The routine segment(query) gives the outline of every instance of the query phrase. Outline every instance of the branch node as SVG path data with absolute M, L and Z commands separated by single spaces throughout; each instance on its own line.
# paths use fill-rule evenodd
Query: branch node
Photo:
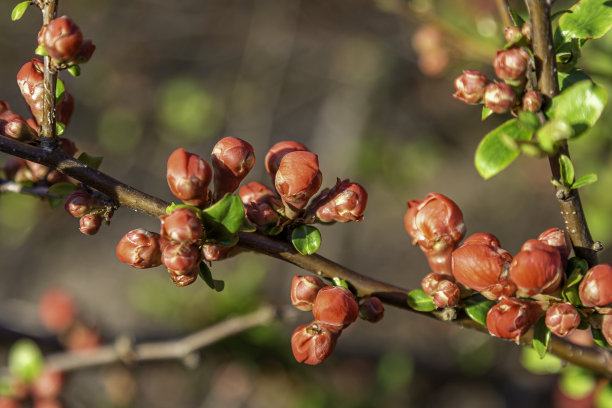
M 599 252 L 603 250 L 603 245 L 601 241 L 598 241 L 594 242 L 591 249 L 596 252 Z

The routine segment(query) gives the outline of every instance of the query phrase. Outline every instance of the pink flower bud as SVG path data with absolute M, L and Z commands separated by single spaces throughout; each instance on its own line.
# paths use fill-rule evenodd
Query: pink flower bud
M 282 141 L 277 143 L 271 147 L 266 155 L 265 160 L 265 166 L 266 170 L 270 175 L 272 179 L 272 183 L 276 182 L 275 181 L 275 176 L 278 169 L 281 161 L 284 156 L 288 153 L 296 151 L 309 151 L 305 146 L 297 142 L 291 141 Z
M 408 200 L 408 208 L 404 218 L 406 230 L 413 239 L 413 245 L 419 245 L 427 257 L 431 268 L 434 272 L 449 275 L 451 274 L 451 253 L 464 236 L 466 231 L 462 213 L 459 207 L 449 198 L 437 193 L 430 193 L 422 200 Z
M 581 321 L 581 318 L 576 308 L 570 304 L 566 303 L 557 303 L 549 307 L 546 313 L 545 323 L 549 330 L 557 336 L 564 337 L 572 333 L 579 325 Z
M 214 179 L 213 179 L 215 199 L 220 199 L 227 193 L 231 193 L 235 191 L 251 169 L 255 162 L 255 157 L 253 147 L 247 142 L 237 138 L 231 137 L 225 137 L 218 142 L 214 147 L 212 153 L 212 164 L 214 171 Z
M 451 307 L 457 305 L 460 299 L 460 289 L 455 283 L 448 280 L 441 280 L 436 289 L 433 293 L 433 302 L 438 308 Z
M 283 208 L 282 202 L 273 191 L 262 184 L 257 182 L 251 182 L 241 187 L 239 193 L 249 221 L 259 226 L 266 226 L 279 223 L 279 216 L 277 210 Z
M 602 323 L 602 327 L 601 329 L 602 333 L 608 344 L 612 346 L 612 314 L 607 314 L 603 316 Z
M 509 275 L 511 280 L 517 287 L 517 294 L 520 296 L 530 296 L 538 294 L 551 294 L 560 288 L 564 278 L 564 270 L 559 252 L 554 248 L 538 240 L 531 239 L 525 242 L 522 247 L 520 252 L 514 257 L 510 265 Z
M 159 241 L 161 237 L 159 234 L 142 229 L 136 229 L 129 232 L 122 237 L 116 248 L 116 255 L 120 261 L 126 263 L 135 268 L 143 269 L 155 267 L 161 265 L 161 249 Z
M 375 323 L 381 320 L 384 316 L 384 307 L 382 303 L 379 298 L 375 297 L 368 297 L 360 300 L 359 305 L 359 317 L 364 320 Z
M 316 365 L 321 363 L 331 356 L 333 352 L 339 336 L 341 332 L 334 329 L 331 329 L 324 324 L 315 321 L 307 325 L 299 326 L 293 333 L 291 337 L 291 344 L 293 353 L 296 361 L 311 365 Z
M 525 22 L 521 28 L 521 32 L 523 35 L 527 40 L 531 40 L 531 24 Z
M 483 95 L 483 101 L 486 107 L 494 112 L 499 114 L 507 112 L 513 107 L 516 100 L 516 94 L 510 86 L 502 82 L 494 82 L 486 86 Z
M 200 264 L 201 256 L 198 246 L 193 244 L 172 242 L 167 245 L 163 246 L 162 250 L 161 261 L 171 274 L 175 276 L 189 274 Z
M 519 27 L 513 26 L 507 26 L 509 27 L 505 27 L 504 34 L 507 43 L 513 43 L 517 41 L 523 36 Z
M 331 326 L 335 326 L 343 328 L 347 327 L 357 319 L 359 312 L 359 308 L 352 293 L 346 288 L 339 286 L 327 286 L 320 289 L 316 297 L 312 311 L 316 320 Z
M 490 334 L 497 337 L 514 340 L 518 344 L 522 335 L 537 321 L 541 314 L 541 309 L 535 302 L 525 301 L 514 298 L 504 298 L 497 304 L 492 307 L 487 314 L 486 323 Z
M 317 294 L 321 288 L 326 286 L 324 282 L 318 277 L 311 275 L 302 276 L 296 275 L 292 279 L 290 296 L 293 306 L 303 311 L 308 311 L 312 310 Z
M 519 47 L 514 47 L 509 49 L 497 51 L 496 55 L 493 62 L 493 66 L 497 76 L 501 79 L 511 81 L 516 81 L 524 78 L 529 62 L 529 55 L 526 51 Z
M 201 249 L 203 258 L 207 261 L 212 262 L 222 260 L 226 258 L 228 254 L 232 247 L 223 246 L 218 244 L 204 244 Z
M 196 281 L 198 276 L 197 269 L 196 270 L 189 273 L 180 275 L 175 275 L 172 271 L 168 271 L 170 272 L 171 280 L 176 286 L 181 287 L 187 286 L 191 284 Z
M 210 165 L 201 157 L 195 154 L 186 152 L 182 147 L 174 151 L 169 157 L 167 163 L 167 178 L 168 184 L 173 194 L 178 198 L 187 203 L 198 206 L 206 205 L 208 198 L 208 186 L 212 177 L 212 171 Z
M 539 92 L 535 91 L 529 91 L 524 94 L 522 101 L 522 109 L 529 112 L 536 113 L 540 111 L 543 101 L 542 96 Z
M 449 275 L 432 272 L 428 274 L 422 279 L 421 284 L 423 291 L 427 294 L 431 296 L 434 294 L 437 289 L 440 282 L 444 280 L 448 280 Z
M 579 287 L 579 296 L 584 306 L 591 307 L 603 307 L 612 304 L 612 266 L 609 264 L 599 264 L 589 269 L 582 280 Z
M 160 216 L 161 224 L 161 236 L 168 239 L 179 242 L 183 242 L 194 243 L 200 240 L 204 232 L 203 226 L 200 220 L 194 212 L 187 208 L 177 208 L 169 214 Z
M 75 321 L 76 311 L 76 306 L 71 296 L 63 290 L 59 289 L 50 289 L 45 291 L 38 303 L 38 314 L 42 324 L 46 328 L 51 332 L 60 334 L 64 332 L 72 326 Z
M 290 218 L 295 218 L 298 214 L 308 203 L 311 197 L 319 190 L 323 176 L 319 170 L 318 159 L 317 155 L 313 153 L 305 151 L 295 151 L 286 154 L 282 159 L 275 177 L 275 186 L 285 206 L 286 215 Z
M 545 231 L 539 235 L 538 240 L 558 250 L 561 257 L 561 260 L 564 267 L 566 266 L 569 256 L 572 250 L 572 245 L 570 239 L 565 231 L 555 227 L 556 228 L 551 228 Z
M 79 224 L 81 225 L 79 229 L 81 233 L 88 235 L 95 235 L 99 230 L 101 226 L 104 219 L 101 215 L 97 214 L 89 214 L 80 218 Z
M 17 82 L 21 92 L 34 117 L 39 125 L 42 121 L 43 109 L 44 77 L 44 67 L 43 63 L 40 59 L 34 58 L 30 61 L 23 65 L 17 75 Z
M 316 204 L 313 204 L 313 212 L 315 212 L 317 219 L 322 222 L 345 222 L 354 221 L 358 222 L 362 221 L 367 202 L 368 195 L 365 189 L 360 185 L 356 183 L 351 183 L 348 179 L 341 181 L 338 179 L 336 185 L 330 190 L 323 192 L 318 200 L 315 199 Z
M 490 82 L 484 74 L 478 71 L 472 70 L 464 70 L 462 75 L 456 78 L 454 83 L 456 91 L 453 97 L 469 104 L 477 104 L 481 102 L 486 85 Z
M 466 240 L 461 247 L 454 250 L 452 254 L 452 271 L 453 275 L 458 282 L 470 288 L 479 291 L 489 289 L 485 292 L 492 301 L 498 299 L 492 295 L 500 292 L 496 285 L 508 286 L 508 270 L 512 257 L 507 251 L 501 248 L 499 242 L 496 237 L 490 234 L 482 233 L 478 233 L 473 235 Z M 503 294 L 510 295 L 508 292 Z
M 71 215 L 76 218 L 80 218 L 86 215 L 93 210 L 94 206 L 94 201 L 90 194 L 86 190 L 82 189 L 77 189 L 72 192 L 67 199 L 64 206 L 65 210 Z
M 75 57 L 80 50 L 83 40 L 82 34 L 78 26 L 71 20 L 68 17 L 64 16 L 53 20 L 48 24 L 43 26 L 40 31 L 38 37 L 38 44 L 44 46 L 45 50 L 54 61 L 61 63 L 69 61 Z

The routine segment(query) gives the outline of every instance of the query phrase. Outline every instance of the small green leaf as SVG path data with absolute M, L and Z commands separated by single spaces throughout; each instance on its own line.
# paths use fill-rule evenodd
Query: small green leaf
M 545 317 L 543 316 L 538 320 L 534 326 L 534 330 L 532 342 L 534 348 L 538 353 L 541 359 L 546 355 L 549 341 L 550 341 L 551 333 L 545 323 Z
M 38 346 L 32 341 L 28 339 L 20 339 L 11 348 L 9 352 L 8 361 L 9 369 L 12 375 L 26 382 L 30 382 L 40 375 L 44 367 L 44 358 Z
M 465 309 L 466 314 L 473 320 L 482 325 L 486 327 L 486 316 L 489 310 L 494 306 L 496 302 L 486 299 L 483 295 L 477 294 L 468 298 L 464 299 Z
M 224 281 L 218 280 L 213 279 L 212 274 L 209 267 L 205 262 L 201 262 L 199 269 L 199 275 L 206 284 L 212 289 L 218 292 L 220 292 L 224 289 L 225 285 Z
M 298 252 L 304 255 L 310 255 L 315 253 L 319 248 L 321 244 L 321 235 L 318 229 L 309 225 L 301 225 L 293 230 L 291 238 L 293 245 Z
M 16 21 L 22 18 L 22 17 L 30 4 L 30 0 L 26 0 L 17 4 L 13 9 L 11 15 L 11 17 L 12 21 Z
M 520 29 L 526 21 L 513 9 L 509 7 L 508 10 L 509 11 L 514 22 Z
M 603 36 L 612 26 L 612 5 L 609 0 L 581 0 L 571 7 L 571 13 L 564 14 L 559 20 L 559 29 L 565 38 L 577 38 L 584 40 L 599 38 Z
M 61 196 L 67 196 L 79 187 L 71 183 L 65 182 L 61 182 L 53 185 L 48 189 L 48 193 Z M 55 208 L 63 203 L 65 199 L 63 198 L 58 198 L 48 197 L 47 201 L 52 209 Z
M 600 346 L 600 347 L 609 348 L 611 347 L 607 342 L 601 330 L 602 329 L 598 329 L 591 326 L 591 330 L 593 338 L 596 344 Z
M 571 188 L 573 189 L 577 189 L 594 183 L 598 181 L 598 177 L 597 174 L 592 173 L 588 174 L 587 174 L 580 177 L 572 184 Z
M 426 312 L 435 311 L 436 307 L 431 296 L 427 295 L 422 289 L 416 289 L 408 293 L 407 300 L 408 306 L 417 311 Z
M 104 157 L 95 156 L 91 156 L 84 152 L 77 159 L 90 167 L 97 169 L 98 169 L 102 162 L 103 158 Z
M 75 77 L 79 77 L 81 72 L 80 70 L 80 66 L 78 65 L 75 65 L 68 67 L 67 70 L 71 75 Z
M 568 88 L 577 83 L 586 80 L 590 80 L 590 77 L 580 69 L 575 68 L 567 72 L 558 71 L 558 80 L 561 92 Z
M 519 113 L 518 118 L 521 124 L 533 131 L 536 131 L 541 125 L 540 121 L 538 117 L 535 113 L 530 112 L 521 110 Z
M 192 205 L 186 204 L 176 204 L 173 202 L 168 206 L 166 208 L 166 214 L 169 214 L 175 210 L 181 208 L 186 208 L 191 210 L 199 217 L 197 218 L 201 218 L 201 210 L 197 207 Z
M 561 118 L 556 118 L 548 121 L 537 131 L 536 135 L 538 142 L 540 148 L 549 154 L 554 154 L 558 142 L 569 139 L 574 135 L 574 131 L 570 123 Z
M 571 275 L 576 271 L 583 275 L 589 270 L 588 263 L 587 264 L 586 260 L 576 257 L 571 257 L 568 261 L 566 268 L 567 274 Z
M 503 138 L 509 137 L 517 141 L 526 141 L 531 138 L 532 132 L 520 124 L 517 119 L 511 119 L 490 132 L 483 138 L 478 147 L 475 156 L 475 164 L 476 168 L 483 178 L 488 179 L 500 172 L 519 156 L 519 151 L 509 148 Z
M 494 113 L 493 111 L 485 106 L 484 105 L 482 109 L 481 120 L 483 121 Z
M 245 232 L 254 232 L 258 229 L 248 221 L 246 217 L 244 217 L 243 220 L 242 224 L 240 228 L 240 231 Z
M 347 288 L 345 289 L 349 289 L 348 284 L 346 281 L 341 279 L 337 277 L 333 277 L 332 280 L 335 286 L 341 286 Z
M 56 122 L 56 134 L 57 136 L 61 136 L 65 131 L 66 127 L 66 125 L 60 122 Z
M 574 181 L 574 168 L 570 158 L 562 153 L 559 157 L 560 173 L 562 182 L 565 187 L 570 188 Z
M 65 92 L 65 87 L 63 81 L 61 81 L 58 77 L 57 79 L 55 96 L 56 94 L 56 104 L 59 104 L 62 100 L 64 96 Z
M 202 211 L 203 219 L 207 221 L 213 221 L 224 226 L 227 231 L 231 234 L 238 232 L 243 223 L 245 216 L 244 208 L 240 197 L 236 195 L 226 194 L 223 198 L 216 203 Z
M 263 231 L 265 235 L 274 236 L 280 234 L 283 230 L 283 226 L 281 225 L 269 225 Z
M 34 52 L 37 55 L 44 56 L 48 56 L 48 54 L 44 46 L 42 45 L 38 45 Z
M 546 354 L 544 358 L 540 358 L 536 350 L 530 347 L 524 347 L 522 351 L 521 362 L 524 368 L 536 374 L 554 374 L 559 372 L 563 366 L 563 362 L 557 357 L 551 354 Z

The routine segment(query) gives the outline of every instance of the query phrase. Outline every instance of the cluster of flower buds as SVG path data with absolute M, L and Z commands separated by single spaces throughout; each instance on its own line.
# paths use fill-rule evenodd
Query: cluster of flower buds
M 80 29 L 72 20 L 65 16 L 62 16 L 51 21 L 49 24 L 43 25 L 38 35 L 38 41 L 39 47 L 43 49 L 46 54 L 50 56 L 55 65 L 62 68 L 87 62 L 93 54 L 95 47 L 90 40 L 84 40 Z
M 99 230 L 105 218 L 106 210 L 106 206 L 99 200 L 93 197 L 89 192 L 84 189 L 77 189 L 70 194 L 66 200 L 64 207 L 67 212 L 74 217 L 79 219 L 79 228 L 80 232 L 86 235 L 95 235 Z

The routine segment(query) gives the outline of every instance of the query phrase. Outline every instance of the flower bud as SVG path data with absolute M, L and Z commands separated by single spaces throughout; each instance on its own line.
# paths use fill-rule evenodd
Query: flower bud
M 579 297 L 585 307 L 603 307 L 612 304 L 612 266 L 609 264 L 599 264 L 589 269 L 582 280 L 579 287 Z
M 559 252 L 554 248 L 538 240 L 531 239 L 525 242 L 522 247 L 520 252 L 514 257 L 510 265 L 509 275 L 511 280 L 517 287 L 517 294 L 520 296 L 530 296 L 538 294 L 551 294 L 560 288 L 564 278 L 564 270 Z
M 231 193 L 235 191 L 251 169 L 255 162 L 255 157 L 253 147 L 245 141 L 234 137 L 225 137 L 218 142 L 214 147 L 212 153 L 212 164 L 214 171 L 214 176 L 213 180 L 214 188 L 214 196 L 217 200 L 223 197 L 227 193 Z
M 508 283 L 508 270 L 512 257 L 507 251 L 501 248 L 499 242 L 496 237 L 490 234 L 483 233 L 479 233 L 471 236 L 464 242 L 462 246 L 454 250 L 452 254 L 452 274 L 458 282 L 468 287 L 477 291 L 481 291 L 488 289 L 483 295 L 492 300 L 498 299 L 492 295 L 501 291 L 497 286 L 513 288 Z M 512 294 L 502 290 L 507 297 Z
M 356 183 L 351 183 L 349 179 L 341 181 L 338 179 L 336 185 L 331 189 L 322 193 L 319 198 L 314 200 L 312 212 L 316 214 L 317 219 L 322 222 L 345 222 L 354 221 L 358 222 L 362 221 L 368 198 L 366 190 L 360 185 Z
M 29 141 L 37 138 L 38 134 L 34 129 L 32 129 L 24 118 L 10 110 L 4 110 L 0 115 L 0 132 L 6 136 L 14 138 L 18 140 Z
M 203 258 L 207 261 L 211 262 L 225 259 L 232 247 L 225 246 L 217 244 L 204 244 L 201 249 Z
M 161 237 L 159 234 L 142 229 L 136 229 L 129 232 L 122 237 L 116 248 L 116 255 L 120 261 L 126 263 L 135 268 L 143 269 L 155 267 L 161 265 L 161 250 L 159 241 Z
M 17 82 L 21 92 L 34 117 L 39 125 L 42 121 L 43 111 L 44 77 L 44 67 L 43 63 L 40 59 L 34 58 L 30 61 L 23 65 L 17 75 Z
M 172 242 L 162 248 L 161 262 L 168 270 L 168 272 L 176 276 L 181 275 L 190 274 L 193 270 L 197 268 L 201 260 L 201 255 L 198 246 L 193 244 Z
M 563 267 L 565 267 L 567 263 L 570 254 L 572 250 L 572 245 L 570 239 L 565 231 L 555 227 L 556 228 L 551 228 L 545 231 L 539 235 L 538 240 L 558 250 L 559 254 L 560 254 Z
M 451 307 L 457 305 L 460 299 L 460 289 L 455 283 L 448 280 L 441 280 L 436 289 L 433 293 L 433 302 L 438 308 Z
M 522 101 L 522 109 L 529 112 L 536 113 L 540 111 L 543 102 L 542 97 L 540 93 L 536 91 L 529 91 L 524 94 Z
M 272 182 L 274 185 L 276 172 L 277 172 L 281 161 L 284 156 L 288 153 L 296 151 L 309 151 L 305 146 L 297 142 L 291 141 L 282 141 L 277 143 L 271 147 L 266 155 L 265 160 L 265 168 L 268 173 L 272 178 Z
M 77 189 L 70 194 L 66 200 L 64 207 L 67 212 L 74 217 L 77 218 L 83 217 L 93 210 L 94 206 L 94 201 L 92 197 L 86 190 L 82 189 Z
M 435 293 L 441 281 L 448 279 L 449 275 L 441 274 L 433 272 L 427 275 L 422 279 L 421 284 L 423 291 L 427 294 L 431 296 Z
M 602 333 L 608 344 L 612 346 L 612 314 L 607 314 L 603 316 L 602 323 L 602 327 L 601 329 Z
M 174 195 L 185 202 L 197 206 L 206 205 L 208 198 L 208 186 L 212 177 L 212 171 L 210 165 L 201 157 L 195 154 L 186 152 L 182 147 L 174 151 L 169 157 L 167 163 L 167 179 L 169 187 Z
M 204 232 L 204 228 L 200 220 L 194 212 L 187 208 L 177 208 L 169 214 L 160 216 L 161 224 L 161 236 L 170 240 L 181 242 L 195 243 L 201 239 Z
M 251 182 L 241 187 L 239 193 L 249 221 L 259 226 L 266 226 L 279 223 L 279 215 L 277 211 L 283 207 L 281 200 L 277 197 L 273 191 L 262 184 L 257 182 Z
M 44 327 L 50 331 L 58 334 L 64 332 L 74 323 L 76 314 L 76 307 L 72 298 L 69 294 L 62 290 L 58 289 L 50 289 L 45 291 L 38 303 L 38 312 L 40 320 Z
M 360 300 L 359 305 L 359 317 L 364 320 L 375 323 L 381 320 L 384 316 L 384 307 L 382 303 L 379 298 L 375 297 L 368 297 Z
M 328 325 L 344 328 L 348 326 L 357 319 L 359 312 L 359 308 L 352 293 L 347 289 L 341 286 L 327 286 L 320 289 L 316 297 L 312 311 L 316 320 Z
M 509 49 L 497 51 L 496 55 L 493 62 L 493 66 L 496 74 L 500 79 L 511 81 L 515 81 L 523 79 L 525 76 L 529 61 L 529 56 L 526 51 L 519 47 L 513 47 Z
M 60 394 L 64 383 L 64 379 L 62 373 L 46 367 L 45 370 L 36 378 L 32 384 L 32 393 L 35 399 L 52 399 L 58 397 Z
M 510 86 L 502 82 L 494 82 L 486 86 L 484 91 L 483 100 L 485 106 L 494 112 L 499 114 L 507 112 L 512 108 L 516 100 L 516 94 Z
M 292 305 L 303 311 L 308 311 L 312 310 L 317 294 L 320 289 L 326 286 L 324 282 L 318 277 L 311 275 L 301 276 L 297 275 L 292 278 L 290 297 L 291 296 Z
M 572 333 L 579 325 L 581 321 L 580 315 L 575 307 L 567 303 L 557 303 L 549 307 L 546 313 L 545 323 L 549 330 L 557 336 L 564 337 Z
M 321 363 L 331 356 L 334 350 L 340 331 L 334 330 L 319 322 L 315 321 L 307 325 L 299 326 L 293 333 L 291 337 L 291 344 L 293 353 L 296 361 L 311 365 L 316 365 Z
M 408 200 L 408 208 L 404 218 L 406 230 L 413 239 L 413 245 L 419 245 L 427 257 L 431 268 L 434 272 L 449 275 L 451 274 L 451 253 L 464 236 L 466 231 L 461 210 L 452 200 L 440 194 L 430 193 L 422 200 Z
M 92 56 L 96 48 L 96 47 L 91 40 L 84 40 L 82 43 L 80 48 L 73 60 L 72 60 L 70 65 L 82 64 L 88 62 Z
M 169 271 L 170 272 L 171 280 L 176 286 L 181 287 L 187 286 L 191 284 L 197 280 L 198 273 L 197 272 L 197 268 L 196 270 L 186 274 L 179 275 L 175 275 L 173 272 Z
M 75 57 L 80 50 L 83 40 L 82 34 L 78 26 L 71 20 L 68 17 L 64 16 L 55 19 L 42 27 L 38 35 L 38 43 L 43 46 L 51 58 L 57 63 L 61 63 L 69 61 Z
M 72 114 L 74 110 L 75 103 L 74 99 L 70 93 L 65 92 L 62 99 L 56 107 L 56 118 L 57 122 L 61 123 L 67 126 L 69 124 Z
M 488 311 L 486 319 L 486 324 L 490 334 L 497 337 L 514 340 L 518 344 L 522 335 L 537 321 L 541 314 L 541 310 L 535 302 L 526 301 L 513 298 L 503 298 L 499 303 L 495 305 Z
M 86 235 L 95 235 L 99 230 L 101 226 L 104 219 L 101 215 L 97 214 L 89 214 L 80 218 L 79 222 L 80 226 L 79 228 L 80 232 Z
M 504 35 L 506 42 L 510 43 L 514 43 L 520 40 L 521 37 L 523 37 L 522 33 L 520 28 L 515 26 L 507 26 L 509 27 L 505 27 L 504 34 Z
M 456 91 L 452 96 L 468 104 L 477 104 L 481 102 L 486 85 L 490 82 L 486 76 L 479 71 L 473 70 L 464 70 L 462 75 L 456 78 L 454 83 Z
M 60 137 L 59 139 L 58 137 L 58 147 L 63 151 L 69 155 L 74 157 L 74 155 L 78 150 L 74 142 L 68 138 L 64 138 Z
M 521 32 L 526 39 L 530 41 L 531 39 L 531 24 L 529 23 L 524 23 L 522 27 L 521 28 Z
M 285 206 L 285 211 L 288 218 L 296 218 L 299 212 L 305 207 L 312 196 L 319 190 L 323 176 L 319 170 L 318 159 L 317 155 L 313 153 L 305 151 L 295 151 L 286 154 L 282 159 L 275 177 L 275 186 Z

